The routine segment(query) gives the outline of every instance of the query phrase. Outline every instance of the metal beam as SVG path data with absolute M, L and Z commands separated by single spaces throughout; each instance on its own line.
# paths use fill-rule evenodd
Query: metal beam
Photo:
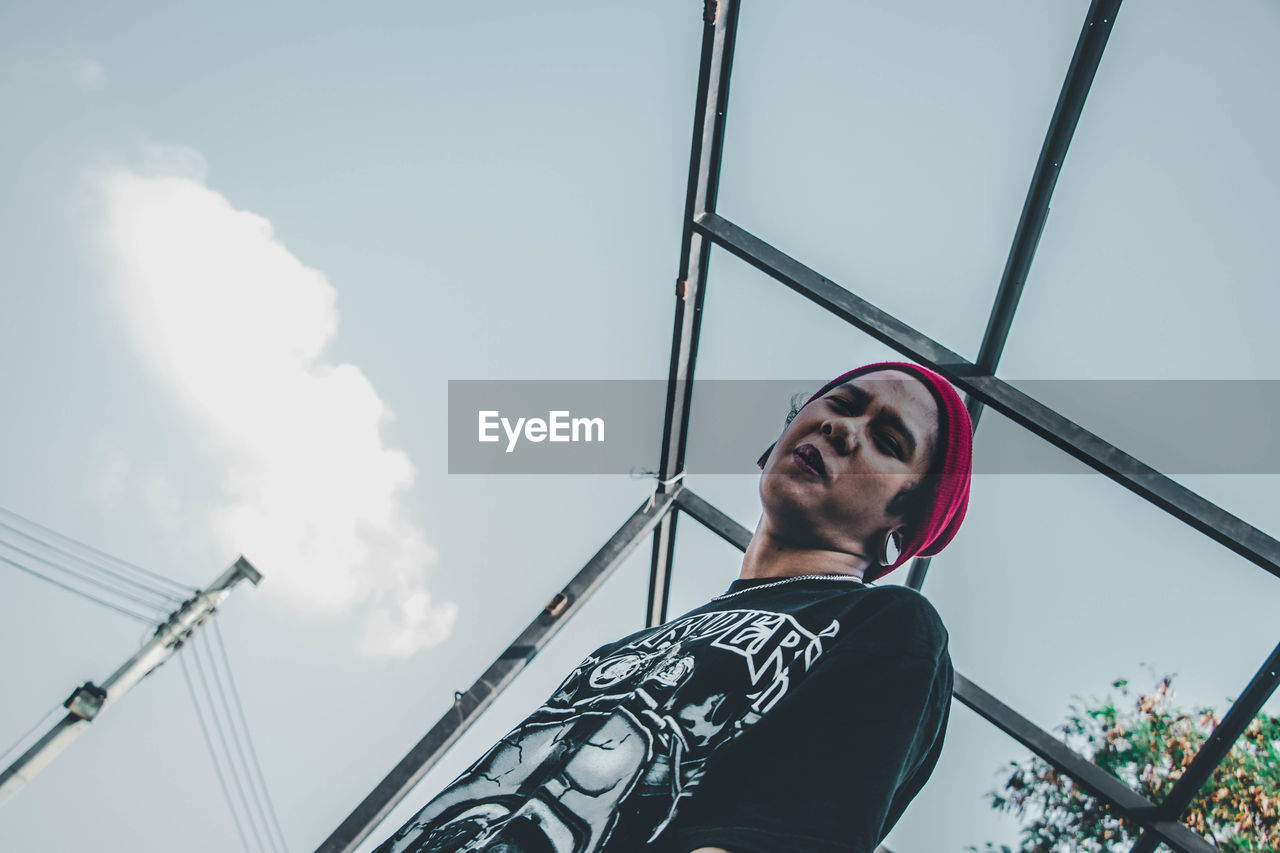
M 668 491 L 684 468 L 693 387 L 692 382 L 698 346 L 710 247 L 707 241 L 691 227 L 696 216 L 715 209 L 720 173 L 728 95 L 739 8 L 738 0 L 705 0 L 703 18 L 703 36 L 678 279 L 676 286 L 675 315 L 659 472 L 659 494 Z M 645 624 L 652 626 L 665 621 L 674 548 L 676 520 L 674 514 L 664 517 L 654 535 Z
M 978 354 L 976 366 L 981 374 L 994 375 L 1007 340 L 1018 304 L 1047 219 L 1052 195 L 1122 0 L 1092 0 L 1043 142 Z M 922 588 L 931 561 L 930 557 L 916 557 L 911 564 L 906 585 L 916 589 Z M 982 401 L 968 395 L 966 403 L 975 433 L 984 407 Z
M 752 535 L 750 530 L 686 487 L 680 491 L 675 500 L 677 508 L 692 516 L 708 529 L 739 550 L 745 552 L 749 544 Z
M 1280 577 L 1280 542 L 1035 400 L 1000 379 L 982 374 L 974 364 L 718 215 L 708 212 L 697 219 L 694 226 L 716 243 L 797 292 L 913 360 L 934 368 L 960 389 L 1084 463 L 1275 576 Z
M 317 849 L 315 853 L 348 853 L 363 841 L 473 722 L 514 679 L 641 541 L 671 511 L 678 489 L 659 495 L 640 507 L 535 618 L 467 691 L 456 694 L 453 708 L 445 714 Z
M 963 676 L 957 673 L 955 677 L 954 697 L 1000 729 L 1052 766 L 1071 778 L 1083 789 L 1115 807 L 1119 813 L 1139 823 L 1155 837 L 1180 853 L 1211 853 L 1216 849 L 1189 829 L 1176 821 L 1160 817 L 1154 804 Z M 687 487 L 676 497 L 676 506 L 693 517 L 733 546 L 745 551 L 751 537 L 750 531 Z
M 1195 797 L 1280 684 L 1280 646 L 1278 644 L 1210 735 L 1158 808 L 1162 817 L 1169 820 L 1179 820 Z M 1132 848 L 1130 853 L 1153 853 L 1161 839 L 1145 831 Z
M 1015 312 L 1048 216 L 1050 200 L 1122 0 L 1093 0 L 1087 14 L 1036 165 L 976 363 L 981 373 L 994 374 L 1007 340 Z
M 913 558 L 909 566 L 906 584 L 911 589 L 921 590 L 933 557 L 922 557 L 918 556 Z

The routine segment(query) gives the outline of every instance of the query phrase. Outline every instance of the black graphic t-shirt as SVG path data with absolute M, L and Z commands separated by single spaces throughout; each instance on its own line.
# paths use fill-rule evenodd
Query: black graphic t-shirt
M 572 671 L 550 698 L 380 846 L 375 853 L 622 853 L 642 850 L 681 853 L 712 845 L 737 853 L 871 853 L 929 777 L 940 751 L 950 705 L 953 675 L 942 621 L 923 595 L 902 587 L 869 588 L 844 578 L 735 581 L 728 593 L 663 625 L 640 631 L 597 649 Z

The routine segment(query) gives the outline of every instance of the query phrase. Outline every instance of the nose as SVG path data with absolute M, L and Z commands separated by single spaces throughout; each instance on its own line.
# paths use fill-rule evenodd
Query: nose
M 861 434 L 865 426 L 866 417 L 836 417 L 827 419 L 822 425 L 821 432 L 828 438 L 839 453 L 843 455 L 854 452 L 861 440 Z

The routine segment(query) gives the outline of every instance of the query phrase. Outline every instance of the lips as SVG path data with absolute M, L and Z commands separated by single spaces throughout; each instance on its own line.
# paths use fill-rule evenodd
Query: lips
M 801 467 L 807 468 L 824 480 L 827 479 L 826 467 L 820 451 L 813 444 L 806 443 L 795 449 L 794 455 Z

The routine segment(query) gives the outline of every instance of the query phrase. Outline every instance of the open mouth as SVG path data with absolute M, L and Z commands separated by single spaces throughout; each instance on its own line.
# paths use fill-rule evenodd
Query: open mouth
M 794 456 L 801 467 L 807 469 L 825 481 L 826 477 L 826 469 L 820 452 L 811 444 L 806 443 L 797 448 L 794 452 Z

